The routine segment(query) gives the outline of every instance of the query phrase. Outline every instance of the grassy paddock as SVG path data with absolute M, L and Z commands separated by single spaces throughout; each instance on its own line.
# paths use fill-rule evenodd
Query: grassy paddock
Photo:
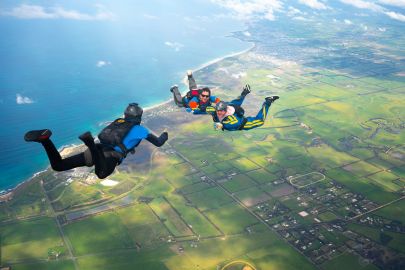
M 132 206 L 128 207 L 117 210 L 117 213 L 120 219 L 125 226 L 127 230 L 133 241 L 143 247 L 157 244 L 161 243 L 160 237 L 166 238 L 170 234 L 167 230 L 154 214 L 148 206 L 144 204 L 139 204 Z
M 336 150 L 328 146 L 324 145 L 320 147 L 308 148 L 307 150 L 312 157 L 322 163 L 331 168 L 333 168 L 347 164 L 353 162 L 357 160 L 356 158 L 352 157 L 347 154 L 343 152 L 336 151 Z
M 217 187 L 206 189 L 204 190 L 196 193 L 190 194 L 186 196 L 196 207 L 202 211 L 204 211 L 210 209 L 217 208 L 232 201 L 232 199 L 221 189 Z
M 369 180 L 358 177 L 342 169 L 338 168 L 339 169 L 328 170 L 326 173 L 327 176 L 345 186 L 350 190 L 354 192 L 359 193 L 363 195 L 369 199 L 376 202 L 376 203 L 383 204 L 387 203 L 399 198 L 399 195 L 394 194 L 390 192 L 387 192 L 381 188 L 375 185 Z
M 270 196 L 261 190 L 257 187 L 252 187 L 250 188 L 236 193 L 237 198 L 245 205 L 248 207 L 250 207 L 262 202 L 266 201 L 270 199 Z
M 390 191 L 395 192 L 401 190 L 402 188 L 394 182 L 396 180 L 400 178 L 394 174 L 384 171 L 371 175 L 366 178 L 372 179 L 376 184 L 377 184 L 387 191 Z
M 244 259 L 251 262 L 261 269 L 284 269 L 289 270 L 298 269 L 308 270 L 314 268 L 305 258 L 278 237 L 277 235 L 270 231 L 260 233 L 254 233 L 235 237 L 229 236 L 221 238 L 204 240 L 198 243 L 198 247 L 194 248 L 184 244 L 185 253 L 178 256 L 174 256 L 164 262 L 169 270 L 210 269 L 217 269 L 218 265 L 222 266 L 229 262 L 240 259 Z M 261 256 L 251 256 L 251 254 L 258 253 L 258 250 L 262 250 Z
M 17 221 L 16 223 L 3 226 L 0 227 L 1 247 L 1 256 L 3 262 L 9 262 L 22 259 L 46 259 L 48 256 L 48 249 L 54 247 L 63 245 L 63 241 L 59 234 L 55 220 L 48 218 L 41 218 L 36 220 L 26 221 Z
M 177 211 L 181 213 L 183 219 L 186 221 L 187 225 L 191 227 L 195 234 L 203 237 L 220 235 L 220 233 L 201 213 L 194 207 L 187 205 L 185 200 L 182 196 L 173 195 L 168 197 L 168 200 L 170 203 Z
M 74 263 L 70 260 L 66 260 L 64 261 L 54 261 L 38 263 L 22 264 L 18 264 L 12 265 L 12 269 L 15 270 L 30 270 L 34 269 L 49 270 L 56 270 L 54 269 L 61 270 L 75 270 Z
M 69 238 L 73 247 L 74 255 L 83 255 L 91 253 L 134 247 L 134 243 L 131 238 L 126 227 L 125 227 L 116 213 L 109 212 L 104 214 L 95 216 L 69 224 L 63 227 L 66 234 Z
M 361 177 L 362 176 L 369 175 L 377 172 L 381 170 L 381 169 L 378 168 L 367 162 L 363 161 L 359 161 L 359 162 L 354 163 L 344 166 L 343 168 L 348 171 L 356 175 Z
M 228 204 L 218 209 L 207 211 L 206 214 L 211 221 L 215 224 L 226 234 L 231 234 L 240 233 L 244 232 L 246 227 L 255 223 L 259 221 L 256 218 L 236 204 Z
M 376 211 L 374 214 L 380 216 L 384 218 L 398 221 L 402 223 L 403 224 L 405 224 L 405 217 L 404 213 L 405 205 L 405 201 L 404 199 L 402 200 L 394 203 Z
M 138 251 L 134 250 L 135 249 L 124 251 L 114 251 L 104 254 L 85 256 L 78 259 L 78 264 L 80 269 L 93 270 L 107 269 L 110 270 L 135 269 L 150 270 L 168 270 L 164 263 L 164 261 L 174 255 L 172 251 L 165 244 L 158 248 Z
M 45 197 L 41 187 L 39 181 L 33 181 L 32 183 L 25 187 L 23 191 L 16 195 L 16 196 L 9 204 L 10 208 L 15 215 L 21 218 L 22 217 L 34 216 L 46 213 L 49 206 L 45 200 L 44 201 Z
M 375 266 L 371 264 L 367 264 L 360 262 L 360 257 L 357 256 L 353 254 L 347 253 L 345 253 L 339 256 L 338 256 L 331 260 L 326 262 L 327 263 L 322 264 L 322 269 L 329 270 L 353 269 L 366 270 L 377 270 L 379 269 Z
M 223 185 L 228 191 L 232 193 L 235 192 L 255 186 L 256 184 L 254 181 L 247 176 L 243 174 L 241 174 L 233 177 L 229 180 L 224 183 Z
M 158 215 L 160 219 L 174 236 L 188 236 L 193 234 L 189 227 L 184 222 L 177 213 L 167 201 L 163 198 L 156 198 L 149 204 L 153 211 Z
M 248 176 L 258 183 L 261 184 L 271 182 L 278 179 L 279 177 L 275 174 L 270 173 L 267 171 L 263 169 L 258 169 L 260 170 L 256 170 L 246 173 L 247 177 Z

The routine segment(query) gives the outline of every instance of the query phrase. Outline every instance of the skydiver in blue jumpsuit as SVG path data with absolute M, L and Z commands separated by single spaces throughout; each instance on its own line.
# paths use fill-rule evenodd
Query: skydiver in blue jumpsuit
M 162 146 L 168 139 L 168 135 L 165 131 L 158 137 L 151 133 L 144 127 L 140 124 L 143 111 L 141 107 L 136 103 L 129 104 L 124 113 L 124 118 L 118 118 L 100 132 L 99 137 L 100 143 L 95 143 L 93 137 L 89 131 L 79 136 L 79 137 L 88 148 L 83 152 L 63 159 L 53 143 L 50 139 L 52 133 L 49 129 L 37 130 L 33 130 L 26 133 L 24 139 L 28 142 L 37 142 L 42 144 L 48 156 L 52 168 L 56 171 L 65 171 L 73 168 L 85 166 L 90 167 L 95 165 L 95 174 L 101 179 L 105 178 L 111 174 L 120 163 L 124 160 L 128 153 L 134 153 L 135 149 L 143 139 L 145 139 L 158 147 Z
M 249 130 L 263 125 L 265 120 L 267 116 L 268 111 L 272 103 L 280 97 L 276 96 L 266 97 L 264 102 L 261 108 L 255 117 L 244 117 L 244 111 L 241 106 L 243 102 L 245 97 L 250 91 L 250 86 L 246 85 L 243 90 L 242 95 L 228 103 L 223 101 L 217 103 L 216 108 L 215 107 L 216 112 L 212 114 L 214 123 L 214 126 L 218 131 L 219 129 L 231 131 L 242 130 Z

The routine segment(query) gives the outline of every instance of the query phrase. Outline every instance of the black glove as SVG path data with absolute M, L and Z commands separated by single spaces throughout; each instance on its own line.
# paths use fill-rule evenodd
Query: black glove
M 241 95 L 242 96 L 244 97 L 251 92 L 251 89 L 249 84 L 246 84 L 244 87 L 242 92 Z
M 168 133 L 167 132 L 163 132 L 160 136 L 160 140 L 165 141 L 169 140 L 168 139 Z

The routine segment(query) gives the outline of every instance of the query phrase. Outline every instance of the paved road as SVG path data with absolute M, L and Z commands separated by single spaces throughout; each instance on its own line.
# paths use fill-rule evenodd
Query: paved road
M 349 220 L 353 220 L 365 215 L 371 213 L 387 206 L 397 202 L 400 201 L 405 198 L 405 196 L 403 196 L 399 198 L 386 204 L 380 206 L 366 212 L 358 215 L 349 219 Z

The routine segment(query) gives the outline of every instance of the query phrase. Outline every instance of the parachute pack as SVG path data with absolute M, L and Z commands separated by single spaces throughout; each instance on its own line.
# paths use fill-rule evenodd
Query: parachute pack
M 186 94 L 186 98 L 189 100 L 193 98 L 193 97 L 197 97 L 198 99 L 200 92 L 201 94 L 201 90 L 203 89 L 191 89 L 193 90 L 189 90 Z
M 128 152 L 134 153 L 134 150 L 128 150 L 123 143 L 123 141 L 126 136 L 134 125 L 140 124 L 136 121 L 127 121 L 123 118 L 118 118 L 111 123 L 106 127 L 99 133 L 98 137 L 101 143 L 113 147 L 118 146 L 126 156 Z
M 235 114 L 239 117 L 244 117 L 244 113 L 245 113 L 244 109 L 239 105 L 229 104 L 229 105 L 234 107 L 235 109 Z

